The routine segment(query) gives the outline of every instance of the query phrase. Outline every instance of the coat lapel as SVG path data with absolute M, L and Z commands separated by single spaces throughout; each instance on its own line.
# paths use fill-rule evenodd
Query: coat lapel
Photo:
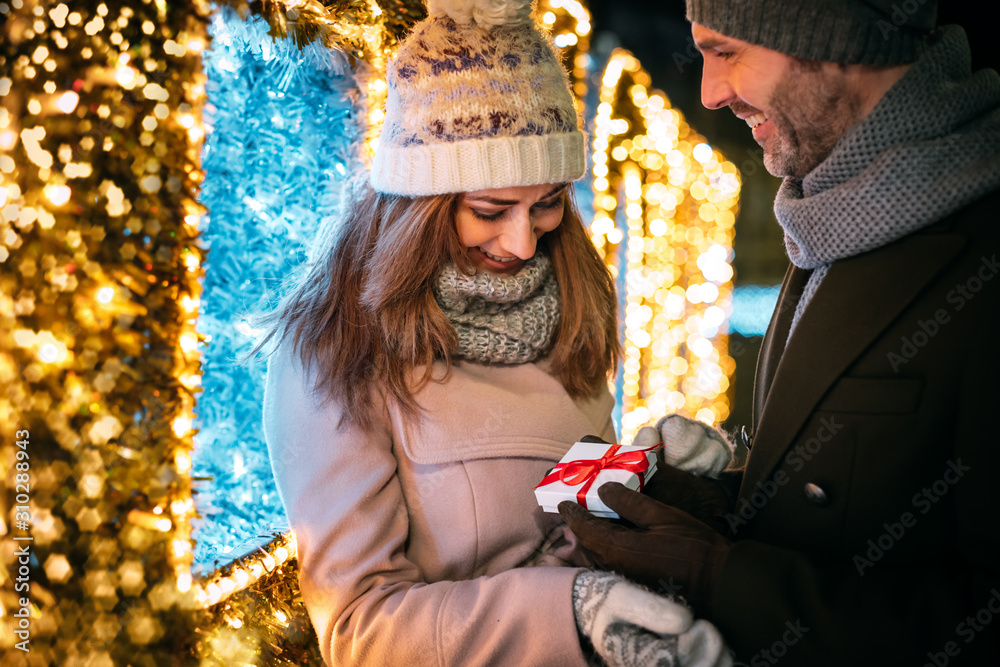
M 964 237 L 956 234 L 915 234 L 878 250 L 834 263 L 807 307 L 773 370 L 773 379 L 767 388 L 766 375 L 757 383 L 757 390 L 765 395 L 755 398 L 755 413 L 759 416 L 742 485 L 742 493 L 748 493 L 771 474 L 822 397 L 850 365 L 948 263 L 964 244 Z M 793 312 L 776 313 L 771 325 L 776 329 L 783 319 L 790 321 Z M 766 361 L 761 369 L 767 372 L 772 362 Z M 781 341 L 773 339 L 770 346 L 779 345 Z
M 765 335 L 759 355 L 755 377 L 751 433 L 755 432 L 764 404 L 766 397 L 785 347 L 794 313 L 811 271 L 790 265 L 783 282 L 775 309 Z

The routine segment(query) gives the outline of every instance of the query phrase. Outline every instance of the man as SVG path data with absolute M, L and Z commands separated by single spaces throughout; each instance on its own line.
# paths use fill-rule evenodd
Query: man
M 752 665 L 1000 665 L 1000 485 L 992 484 L 1000 465 L 1000 441 L 994 415 L 1000 405 L 1000 262 L 1000 78 L 994 70 L 970 71 L 968 42 L 959 26 L 935 27 L 936 0 L 687 0 L 693 36 L 705 59 L 701 97 L 706 107 L 728 107 L 751 127 L 771 173 L 785 178 L 774 205 L 791 263 L 758 360 L 749 455 L 744 466 L 721 477 L 735 480 L 733 498 L 722 483 L 665 466 L 653 499 L 613 484 L 601 489 L 602 499 L 631 523 L 629 527 L 593 517 L 571 502 L 560 505 L 564 518 L 601 567 L 618 570 L 661 591 L 674 587 L 720 628 L 740 662 Z M 671 435 L 662 420 L 658 434 L 671 444 Z

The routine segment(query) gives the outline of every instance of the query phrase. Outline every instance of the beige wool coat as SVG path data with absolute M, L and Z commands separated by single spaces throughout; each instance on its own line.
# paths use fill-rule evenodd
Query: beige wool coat
M 578 571 L 572 534 L 564 530 L 557 514 L 544 514 L 533 496 L 534 487 L 575 441 L 590 433 L 616 442 L 611 413 L 614 401 L 605 389 L 591 400 L 574 401 L 542 365 L 488 366 L 458 361 L 446 381 L 427 383 L 416 396 L 422 415 L 408 420 L 392 407 L 374 432 L 338 427 L 341 410 L 335 402 L 317 400 L 297 361 L 279 351 L 269 363 L 264 410 L 265 433 L 280 495 L 298 542 L 302 594 L 327 663 L 339 665 L 586 665 L 579 642 L 572 605 L 572 584 Z

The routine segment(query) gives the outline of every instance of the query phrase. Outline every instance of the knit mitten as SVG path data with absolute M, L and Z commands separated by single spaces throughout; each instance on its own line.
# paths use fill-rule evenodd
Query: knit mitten
M 665 462 L 674 467 L 697 476 L 716 478 L 729 465 L 733 458 L 733 447 L 723 433 L 701 422 L 676 414 L 670 414 L 660 419 L 655 427 L 647 426 L 640 429 L 633 441 L 633 445 L 647 447 L 662 442 Z
M 716 628 L 706 621 L 694 621 L 690 609 L 667 598 L 653 593 L 614 574 L 596 571 L 583 571 L 575 580 L 573 594 L 574 611 L 579 632 L 590 640 L 597 654 L 611 667 L 629 667 L 637 665 L 653 665 L 657 667 L 677 667 L 689 665 L 699 667 L 721 667 L 731 664 L 731 659 Z

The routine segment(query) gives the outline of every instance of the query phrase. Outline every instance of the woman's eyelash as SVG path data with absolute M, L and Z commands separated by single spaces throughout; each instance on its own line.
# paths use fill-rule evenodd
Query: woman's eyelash
M 475 209 L 470 209 L 475 217 L 487 221 L 494 221 L 499 219 L 507 213 L 509 209 L 492 214 L 485 214 L 480 212 Z
M 474 216 L 485 221 L 494 221 L 498 220 L 507 214 L 510 209 L 506 209 L 492 214 L 483 213 L 473 208 L 470 208 Z M 532 208 L 549 210 L 559 207 L 563 202 L 561 198 L 558 198 L 554 200 L 546 202 L 537 202 Z

